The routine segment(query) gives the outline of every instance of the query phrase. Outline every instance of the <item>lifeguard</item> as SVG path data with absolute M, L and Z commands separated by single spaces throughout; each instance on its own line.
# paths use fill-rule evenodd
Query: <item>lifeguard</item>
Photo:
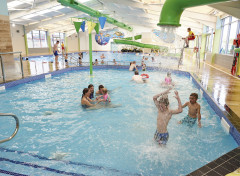
M 194 40 L 195 39 L 195 35 L 194 34 L 191 30 L 191 28 L 189 28 L 186 30 L 190 33 L 189 34 L 186 38 L 181 38 L 185 40 L 185 44 L 186 44 L 185 48 L 188 48 L 189 46 L 189 40 Z

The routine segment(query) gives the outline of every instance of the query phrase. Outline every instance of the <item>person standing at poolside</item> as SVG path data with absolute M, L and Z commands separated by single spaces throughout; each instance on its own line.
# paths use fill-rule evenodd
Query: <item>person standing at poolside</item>
M 64 54 L 65 50 L 64 43 L 62 41 L 61 46 L 62 50 L 62 54 Z
M 170 87 L 169 89 L 161 93 L 154 96 L 153 99 L 154 102 L 158 110 L 157 123 L 157 129 L 154 136 L 155 141 L 160 145 L 166 145 L 167 142 L 169 137 L 169 132 L 168 134 L 167 128 L 169 121 L 171 118 L 173 114 L 178 114 L 182 112 L 182 106 L 180 98 L 177 91 L 175 91 L 175 98 L 177 99 L 178 103 L 178 109 L 174 110 L 170 110 L 169 107 L 169 105 L 168 94 L 171 89 Z
M 188 114 L 185 118 L 178 122 L 180 124 L 184 124 L 184 123 L 191 127 L 196 123 L 196 122 L 198 118 L 198 127 L 201 128 L 201 115 L 200 111 L 201 107 L 197 102 L 198 96 L 199 95 L 195 93 L 191 93 L 189 99 L 190 101 L 185 103 L 182 107 L 182 108 L 186 108 L 184 107 L 188 106 Z
M 53 51 L 55 58 L 55 63 L 58 63 L 58 47 L 59 41 L 57 41 L 55 45 L 54 43 Z

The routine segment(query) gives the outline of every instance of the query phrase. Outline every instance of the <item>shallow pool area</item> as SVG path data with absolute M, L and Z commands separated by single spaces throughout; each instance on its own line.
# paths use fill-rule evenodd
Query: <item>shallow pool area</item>
M 180 114 L 173 116 L 168 125 L 169 139 L 166 147 L 160 147 L 152 140 L 156 127 L 157 110 L 152 100 L 152 96 L 164 90 L 160 87 L 160 83 L 165 77 L 167 72 L 155 71 L 148 71 L 150 78 L 148 84 L 138 84 L 130 81 L 133 73 L 126 70 L 104 69 L 94 71 L 94 76 L 90 77 L 88 71 L 73 71 L 20 85 L 10 88 L 0 94 L 0 103 L 4 110 L 16 114 L 20 119 L 20 130 L 14 139 L 1 145 L 2 157 L 6 159 L 0 161 L 0 169 L 12 171 L 23 174 L 46 175 L 58 175 L 58 171 L 87 175 L 186 175 L 238 146 L 232 136 L 225 132 L 217 115 L 211 108 L 199 90 L 193 83 L 189 75 L 172 73 L 172 77 L 175 83 L 183 104 L 188 100 L 190 93 L 195 92 L 199 94 L 199 102 L 201 106 L 202 126 L 201 130 L 196 124 L 193 128 L 176 124 L 181 119 L 187 115 L 187 108 Z M 82 90 L 90 83 L 94 84 L 96 92 L 98 84 L 102 84 L 111 91 L 110 95 L 113 104 L 122 105 L 117 108 L 106 108 L 95 110 L 82 109 L 80 105 Z M 14 128 L 14 121 L 7 118 L 0 118 L 4 128 L 1 128 L 0 137 L 4 138 L 10 135 L 9 127 Z M 170 102 L 170 108 L 177 108 L 177 103 L 172 90 L 169 96 Z M 19 161 L 45 167 L 39 169 L 35 167 L 29 171 L 29 165 L 21 165 Z

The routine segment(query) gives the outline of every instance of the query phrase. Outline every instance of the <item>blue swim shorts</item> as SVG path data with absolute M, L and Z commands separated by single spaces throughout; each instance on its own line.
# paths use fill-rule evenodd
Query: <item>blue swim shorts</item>
M 166 144 L 168 140 L 169 136 L 168 132 L 166 133 L 159 133 L 156 129 L 155 135 L 154 133 L 154 138 L 157 143 L 158 141 L 158 144 L 163 145 L 161 144 L 165 145 L 166 145 Z
M 56 50 L 54 53 L 55 56 L 58 56 L 58 52 Z
M 193 118 L 187 115 L 185 118 L 180 121 L 182 124 L 188 124 L 186 125 L 191 127 L 196 123 L 197 119 L 198 118 Z

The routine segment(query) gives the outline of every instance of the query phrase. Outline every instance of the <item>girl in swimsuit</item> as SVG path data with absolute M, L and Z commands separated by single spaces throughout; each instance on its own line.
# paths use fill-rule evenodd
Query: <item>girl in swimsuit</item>
M 111 102 L 110 96 L 108 94 L 108 90 L 106 88 L 102 88 L 102 94 L 103 92 L 102 98 L 104 98 L 100 100 L 100 101 L 108 103 L 109 102 Z
M 165 84 L 168 85 L 172 84 L 172 82 L 171 73 L 169 71 L 167 74 L 167 77 L 165 77 Z
M 165 78 L 165 79 L 161 84 L 162 87 L 170 87 L 175 85 L 172 80 L 171 75 L 171 74 L 172 73 L 168 72 L 166 77 Z

